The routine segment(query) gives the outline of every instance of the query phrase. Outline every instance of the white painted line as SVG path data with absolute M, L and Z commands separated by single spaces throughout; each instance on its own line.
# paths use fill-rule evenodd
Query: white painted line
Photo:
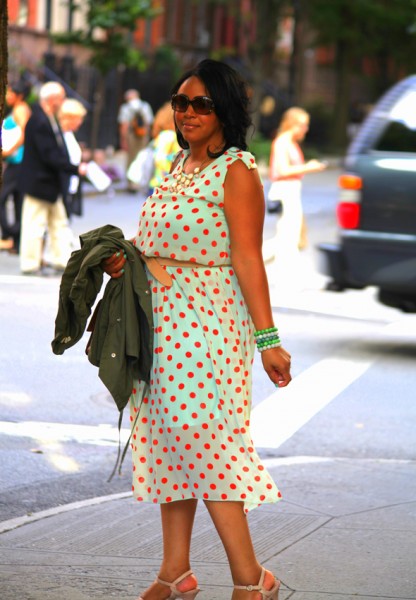
M 253 408 L 251 418 L 251 432 L 254 444 L 258 448 L 277 448 L 286 441 L 314 416 L 368 369 L 373 361 L 362 361 L 346 359 L 329 358 L 318 362 L 295 378 L 287 388 L 278 389 L 271 395 Z
M 287 388 L 279 389 L 253 408 L 251 422 L 251 433 L 255 446 L 259 448 L 276 448 L 286 441 L 316 414 L 369 368 L 371 361 L 330 358 L 322 360 L 297 376 Z M 118 428 L 108 425 L 81 425 L 28 421 L 15 423 L 2 421 L 0 425 L 0 434 L 21 437 L 27 437 L 42 442 L 74 442 L 104 446 L 118 445 L 119 440 Z M 121 442 L 127 442 L 130 431 L 124 427 L 121 431 Z
M 51 282 L 55 282 L 59 283 L 61 280 L 56 277 L 43 277 L 40 275 L 33 275 L 29 276 L 25 275 L 0 275 L 0 284 L 10 284 L 14 285 L 19 284 L 37 284 L 42 283 L 46 281 Z
M 118 445 L 119 439 L 118 429 L 109 425 L 97 425 L 93 426 L 31 421 L 17 422 L 19 423 L 1 421 L 0 424 L 0 434 L 10 435 L 11 436 L 31 438 L 40 442 L 65 442 L 74 441 L 79 443 L 90 444 L 101 446 L 111 446 Z M 126 442 L 130 433 L 129 429 L 123 428 L 121 431 L 121 442 Z

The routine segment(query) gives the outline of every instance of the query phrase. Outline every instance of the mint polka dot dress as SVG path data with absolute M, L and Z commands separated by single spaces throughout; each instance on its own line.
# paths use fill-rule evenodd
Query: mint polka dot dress
M 175 169 L 144 203 L 135 243 L 138 249 L 147 256 L 158 256 L 197 263 L 196 267 L 165 266 L 173 281 L 172 288 L 165 287 L 148 273 L 152 294 L 155 344 L 151 380 L 135 422 L 143 384 L 138 381 L 131 398 L 133 477 L 133 494 L 137 500 L 163 503 L 192 498 L 215 501 L 242 501 L 246 512 L 262 503 L 275 502 L 280 498 L 280 492 L 260 460 L 253 446 L 249 431 L 251 400 L 251 368 L 254 350 L 253 326 L 236 277 L 230 263 L 230 246 L 229 233 L 224 214 L 224 182 L 229 166 L 239 159 L 250 169 L 256 168 L 254 157 L 250 153 L 231 148 L 195 176 L 188 187 L 172 191 L 188 152 L 184 150 Z

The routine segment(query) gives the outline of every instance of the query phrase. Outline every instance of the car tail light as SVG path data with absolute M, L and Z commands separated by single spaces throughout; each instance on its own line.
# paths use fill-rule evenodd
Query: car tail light
M 362 179 L 356 175 L 350 174 L 344 174 L 339 177 L 340 198 L 336 210 L 339 227 L 346 229 L 354 229 L 359 226 L 361 206 L 361 199 Z
M 343 174 L 339 177 L 338 184 L 341 189 L 356 190 L 362 190 L 362 181 L 361 177 L 351 174 Z

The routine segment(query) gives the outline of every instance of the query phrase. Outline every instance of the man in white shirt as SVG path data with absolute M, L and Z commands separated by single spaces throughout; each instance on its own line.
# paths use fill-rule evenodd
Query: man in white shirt
M 154 115 L 150 104 L 141 99 L 138 90 L 130 89 L 124 93 L 125 102 L 121 105 L 118 116 L 120 145 L 121 149 L 127 152 L 127 157 L 126 172 L 133 161 L 136 157 L 138 152 L 148 144 L 150 137 L 151 126 L 153 122 Z M 128 191 L 136 191 L 133 185 L 129 182 Z

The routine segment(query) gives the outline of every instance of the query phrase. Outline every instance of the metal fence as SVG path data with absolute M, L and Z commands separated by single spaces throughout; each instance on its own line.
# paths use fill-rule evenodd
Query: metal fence
M 113 70 L 103 77 L 90 65 L 76 66 L 71 56 L 58 57 L 51 52 L 44 54 L 44 63 L 35 69 L 25 72 L 24 76 L 35 89 L 44 82 L 52 80 L 59 81 L 65 88 L 68 97 L 73 97 L 82 102 L 87 109 L 87 116 L 77 135 L 78 139 L 87 147 L 104 149 L 110 146 L 117 149 L 119 145 L 117 117 L 124 93 L 128 89 L 133 88 L 138 89 L 142 98 L 151 104 L 154 113 L 169 97 L 172 83 L 170 74 L 168 70 L 156 70 L 151 69 L 142 72 L 135 69 L 122 68 Z

